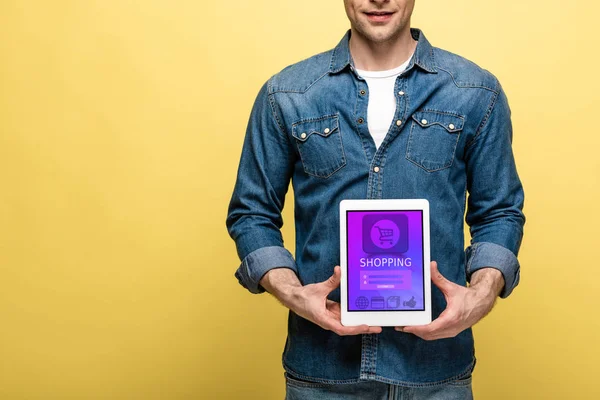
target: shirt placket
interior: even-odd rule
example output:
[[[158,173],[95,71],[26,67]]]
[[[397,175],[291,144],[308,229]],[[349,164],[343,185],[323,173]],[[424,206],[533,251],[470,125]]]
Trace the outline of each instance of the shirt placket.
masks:
[[[375,152],[371,162],[369,164],[370,171],[368,180],[367,199],[382,199],[382,190],[383,176],[386,159],[387,147],[401,132],[405,124],[408,102],[408,97],[406,94],[406,80],[403,73],[396,80],[395,86],[396,108],[394,119],[384,140],[380,146]],[[365,80],[359,79],[357,87],[359,91],[355,110],[356,110],[355,118],[357,129],[361,137],[366,156],[371,157],[371,147],[369,143],[373,141],[364,140],[369,137],[368,125],[366,119],[368,104],[368,88]],[[378,342],[378,335],[370,334],[362,335],[361,350],[361,356],[360,379],[368,379],[374,377],[376,373]]]
[[[367,199],[382,199],[382,194],[383,176],[386,159],[387,149],[390,144],[402,131],[406,123],[408,104],[408,100],[405,74],[407,70],[396,79],[395,86],[396,108],[393,120],[387,134],[379,148],[375,153],[370,165],[368,188]],[[366,113],[366,106],[363,112]]]

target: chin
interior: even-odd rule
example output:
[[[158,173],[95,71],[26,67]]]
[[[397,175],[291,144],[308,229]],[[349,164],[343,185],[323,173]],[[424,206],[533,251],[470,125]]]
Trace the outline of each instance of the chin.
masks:
[[[386,42],[393,38],[394,36],[394,32],[386,29],[384,30],[370,30],[366,32],[364,32],[364,36],[370,41],[375,43],[379,43]]]
[[[382,43],[390,40],[399,35],[402,29],[398,26],[389,24],[377,26],[378,25],[372,25],[368,22],[362,23],[355,27],[358,33],[369,41],[375,43]]]

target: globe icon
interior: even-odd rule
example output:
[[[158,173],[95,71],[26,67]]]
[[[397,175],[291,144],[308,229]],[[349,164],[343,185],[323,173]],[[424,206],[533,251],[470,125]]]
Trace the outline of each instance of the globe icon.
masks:
[[[364,296],[360,296],[356,299],[355,303],[356,307],[360,309],[366,309],[369,305],[369,299]]]

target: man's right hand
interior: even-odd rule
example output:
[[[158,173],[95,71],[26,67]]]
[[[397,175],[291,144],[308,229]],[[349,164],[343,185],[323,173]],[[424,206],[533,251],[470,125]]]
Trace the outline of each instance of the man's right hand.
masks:
[[[328,299],[327,296],[340,285],[341,271],[340,266],[335,266],[333,276],[322,282],[302,286],[294,272],[286,268],[271,269],[259,282],[266,290],[272,294],[285,306],[298,315],[318,325],[324,329],[332,331],[341,336],[350,335],[381,333],[382,327],[371,327],[367,325],[353,326],[342,326],[341,321],[341,311],[340,304]]]

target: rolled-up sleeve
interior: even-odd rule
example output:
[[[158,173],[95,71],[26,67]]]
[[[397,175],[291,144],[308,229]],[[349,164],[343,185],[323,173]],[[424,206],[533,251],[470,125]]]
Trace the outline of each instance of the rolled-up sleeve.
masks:
[[[269,247],[263,247],[254,251],[246,256],[242,261],[240,266],[235,273],[235,275],[241,285],[247,289],[252,293],[261,293],[265,291],[259,283],[263,276],[270,270],[276,268],[289,268],[297,273],[294,259],[291,253],[285,248],[277,246],[271,246]]]
[[[483,268],[492,267],[498,269],[504,277],[505,285],[499,297],[506,298],[519,283],[520,275],[520,266],[517,258],[513,252],[502,246],[488,242],[479,242],[469,246],[466,252],[467,258],[467,276],[471,276],[475,271]]]
[[[511,113],[506,96],[500,84],[497,83],[498,90],[493,97],[478,132],[468,145],[466,150],[467,184],[469,195],[466,221],[470,228],[471,244],[466,250],[466,273],[469,281],[473,273],[482,268],[492,267],[498,269],[504,277],[505,285],[499,297],[506,298],[518,284],[520,279],[520,265],[517,258],[523,235],[523,227],[525,223],[525,217],[523,213],[524,199],[524,191],[518,175],[512,148],[512,132]]]
[[[282,212],[295,161],[295,153],[280,121],[277,105],[273,97],[269,95],[269,81],[261,89],[256,99],[249,119],[239,164],[236,182],[228,209],[226,224],[230,236],[235,242],[239,258],[241,262],[235,274],[241,285],[253,293],[261,293],[265,291],[259,284],[260,279],[272,268],[289,268],[297,272],[296,265],[291,253],[285,249],[280,229],[283,225]]]

